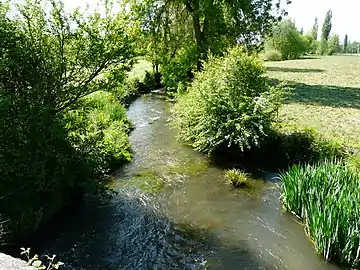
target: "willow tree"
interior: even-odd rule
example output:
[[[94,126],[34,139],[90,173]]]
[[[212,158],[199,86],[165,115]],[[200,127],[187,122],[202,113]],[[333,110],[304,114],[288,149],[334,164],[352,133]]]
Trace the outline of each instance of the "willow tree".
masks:
[[[129,0],[133,16],[140,22],[141,28],[141,32],[148,37],[150,36],[157,49],[155,54],[165,56],[166,61],[176,56],[176,53],[180,51],[189,51],[186,47],[195,48],[189,52],[195,53],[195,62],[197,69],[201,69],[201,62],[207,58],[209,54],[221,55],[227,48],[237,43],[242,43],[249,46],[259,43],[261,39],[271,28],[273,22],[280,19],[285,14],[285,10],[281,10],[280,0],[275,1],[271,0],[222,0],[218,1],[208,0],[148,0],[144,1],[136,0]]]

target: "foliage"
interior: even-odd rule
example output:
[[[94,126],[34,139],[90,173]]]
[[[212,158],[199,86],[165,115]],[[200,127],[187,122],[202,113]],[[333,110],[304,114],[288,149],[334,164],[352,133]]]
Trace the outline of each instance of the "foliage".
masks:
[[[326,14],[322,28],[321,40],[328,41],[330,37],[330,33],[332,28],[332,12],[330,9]]]
[[[176,124],[179,128],[180,138],[188,142],[196,149],[210,154],[220,146],[225,145],[238,147],[242,150],[258,144],[270,132],[272,123],[280,106],[283,94],[281,88],[273,88],[268,85],[268,81],[263,75],[265,70],[258,57],[248,55],[239,47],[234,47],[225,57],[211,58],[204,66],[204,71],[196,74],[195,79],[187,93],[181,96],[174,108]]]
[[[43,263],[36,254],[32,257],[30,257],[30,248],[24,249],[26,248],[21,248],[21,255],[23,255],[26,257],[27,263],[30,266],[32,266],[40,270],[48,270],[59,269],[65,263],[59,262],[61,261],[55,262],[56,255],[51,256],[53,257],[47,256],[46,255],[47,261],[48,259],[47,265],[43,264]]]
[[[275,25],[273,29],[272,35],[266,40],[265,45],[265,51],[270,51],[275,50],[281,53],[282,59],[283,60],[297,59],[307,51],[306,44],[300,33],[297,29],[294,23],[290,20],[285,20]]]
[[[348,43],[349,45],[348,35],[346,34],[344,38],[343,47],[343,53],[347,53],[348,51]]]
[[[340,159],[346,157],[347,153],[345,149],[337,141],[324,138],[318,133],[314,129],[308,128],[293,130],[288,131],[283,129],[274,134],[273,138],[277,137],[280,142],[278,146],[284,153],[286,157],[285,159],[288,164],[297,164],[306,162],[309,163],[314,163],[322,160],[334,158],[338,158]],[[279,154],[279,159],[281,156]]]
[[[311,30],[311,33],[310,34],[313,40],[316,41],[318,37],[319,26],[318,23],[318,19],[316,16],[314,24]]]
[[[263,55],[265,61],[280,61],[282,60],[282,56],[280,52],[276,50],[273,49],[273,50],[268,49],[265,53],[264,56]]]
[[[340,44],[339,37],[338,35],[334,35],[329,39],[328,44],[328,50],[327,54],[330,55],[332,55],[340,52]]]
[[[168,62],[163,64],[161,68],[162,78],[163,84],[170,90],[176,90],[180,83],[185,83],[188,81],[189,75],[197,67],[193,65],[196,61],[196,48],[193,46],[188,46],[188,47],[180,49],[176,56]]]
[[[221,55],[230,47],[240,42],[246,44],[249,48],[259,43],[264,35],[269,32],[271,24],[286,13],[280,9],[281,0],[273,1],[240,0],[232,1],[227,0],[215,1],[207,0],[203,1],[197,0],[192,1],[182,0],[178,1],[150,0],[143,1],[127,0],[130,5],[129,9],[132,16],[138,23],[139,40],[138,44],[139,50],[152,63],[156,71],[160,67],[165,84],[169,83],[169,87],[173,90],[177,90],[177,84],[183,80],[190,73],[195,66],[199,71],[202,67],[202,61],[206,60],[209,54],[216,55]]]
[[[245,185],[247,183],[249,175],[246,173],[240,170],[236,169],[233,169],[225,171],[225,179],[234,186],[237,187],[241,187]]]
[[[312,35],[306,34],[307,35],[303,35],[302,37],[304,41],[306,49],[306,53],[315,54],[317,51],[318,45],[319,47],[318,41],[314,40]]]
[[[360,264],[360,254],[359,250],[360,244],[359,222],[360,218],[360,173],[339,161],[325,161],[314,165],[293,166],[289,171],[283,173],[281,176],[283,191],[282,199],[286,209],[293,212],[304,220],[309,235],[312,239],[317,250],[320,254],[321,252],[327,261],[333,257],[339,257],[340,261],[351,264],[355,266]]]
[[[115,96],[110,93],[102,91],[98,91],[79,101],[78,108],[67,112],[64,116],[65,127],[68,135],[68,140],[76,149],[82,158],[88,165],[88,167],[93,169],[92,175],[100,175],[107,172],[115,166],[128,162],[131,158],[129,141],[128,140],[128,134],[130,131],[130,124],[127,119],[125,109],[118,101]]]
[[[82,194],[85,188],[93,184],[93,180],[104,167],[98,165],[95,147],[104,146],[103,151],[108,145],[111,149],[109,155],[122,159],[123,150],[115,154],[118,141],[124,146],[127,137],[122,136],[127,129],[124,124],[109,124],[110,116],[98,108],[88,111],[81,107],[84,102],[82,98],[101,89],[111,89],[121,82],[132,65],[133,51],[132,39],[129,35],[127,19],[122,13],[111,14],[112,7],[107,0],[102,7],[106,12],[95,11],[83,13],[77,10],[72,14],[65,13],[62,1],[12,1],[9,7],[0,2],[0,127],[0,196],[3,200],[0,206],[0,212],[10,220],[8,226],[11,233],[7,235],[9,242],[28,235],[38,228],[44,221],[50,218],[74,197]],[[73,122],[77,127],[69,126],[69,114]],[[98,128],[95,124],[108,125],[104,128]],[[119,111],[109,109],[108,114]],[[95,123],[89,123],[91,118]],[[101,160],[104,153],[100,153]]]

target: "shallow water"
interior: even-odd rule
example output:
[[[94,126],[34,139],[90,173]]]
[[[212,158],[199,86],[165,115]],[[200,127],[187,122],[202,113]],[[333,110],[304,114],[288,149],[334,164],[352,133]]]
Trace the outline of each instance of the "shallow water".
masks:
[[[76,207],[66,215],[46,235],[46,240],[41,240],[41,247],[45,254],[57,254],[65,264],[64,269],[239,269],[339,269],[335,266],[324,262],[315,252],[303,229],[292,216],[282,211],[279,201],[279,193],[276,181],[251,180],[248,188],[234,189],[224,183],[223,171],[215,166],[204,156],[176,141],[176,130],[170,126],[170,103],[160,95],[147,95],[138,99],[129,107],[128,116],[136,127],[131,136],[131,142],[134,153],[133,162],[125,166],[115,174],[112,186],[118,193],[110,202],[101,204],[89,201]],[[265,178],[272,178],[268,174]]]

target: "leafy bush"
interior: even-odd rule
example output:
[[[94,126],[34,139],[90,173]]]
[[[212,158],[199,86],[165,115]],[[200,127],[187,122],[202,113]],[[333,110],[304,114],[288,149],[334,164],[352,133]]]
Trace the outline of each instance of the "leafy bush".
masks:
[[[196,46],[193,44],[189,44],[189,46],[183,48],[178,51],[174,58],[167,62],[162,64],[161,66],[162,82],[168,90],[174,91],[177,90],[179,83],[187,81],[191,72],[195,68],[194,65],[196,62]]]
[[[272,51],[278,51],[281,55],[282,60],[296,59],[303,55],[308,49],[305,40],[297,29],[294,23],[290,20],[285,20],[275,25],[273,29],[272,34],[265,42],[265,52]]]
[[[338,161],[325,161],[314,165],[293,166],[289,171],[285,172],[281,175],[283,191],[282,198],[284,205],[286,209],[293,212],[304,220],[308,232],[314,243],[316,250],[324,256],[327,261],[333,257],[337,257],[343,262],[358,266],[360,262],[360,254],[359,250],[360,244],[359,222],[360,218],[360,175],[358,171]]]
[[[225,179],[234,186],[237,187],[245,186],[248,180],[248,174],[240,170],[236,169],[232,169],[225,172]]]
[[[109,1],[105,1],[106,14],[94,10],[91,14],[83,14],[78,10],[71,15],[65,11],[61,1],[8,1],[16,14],[1,1],[0,6],[0,199],[0,214],[8,220],[6,228],[6,243],[10,244],[31,235],[45,221],[51,218],[76,197],[83,195],[86,190],[97,182],[99,173],[109,167],[101,161],[113,158],[122,160],[128,159],[125,133],[129,128],[124,120],[115,120],[124,117],[124,109],[110,108],[112,104],[99,106],[99,101],[88,101],[89,105],[82,98],[101,89],[108,89],[121,82],[125,75],[132,65],[134,55],[132,38],[129,37],[126,19],[122,14],[112,14]],[[70,125],[69,118],[75,126]]]
[[[283,93],[281,88],[273,88],[268,85],[268,81],[263,75],[265,70],[258,57],[247,55],[239,46],[229,51],[225,57],[211,58],[204,66],[204,71],[197,74],[194,81],[185,94],[179,97],[178,101],[174,108],[175,122],[179,129],[180,138],[188,142],[196,149],[210,154],[219,147],[223,145],[238,147],[242,150],[259,144],[271,131],[271,125],[281,104]]]
[[[128,135],[131,127],[130,123],[127,119],[125,108],[119,102],[113,94],[102,91],[98,91],[81,100],[78,109],[71,110],[65,114],[64,119],[66,130],[67,128],[68,139],[87,163],[93,170],[92,175],[98,175],[107,172],[112,168],[126,162],[130,161],[131,157]]]
[[[265,61],[280,61],[282,60],[282,56],[280,52],[276,50],[267,50],[264,55],[264,57],[263,55]]]

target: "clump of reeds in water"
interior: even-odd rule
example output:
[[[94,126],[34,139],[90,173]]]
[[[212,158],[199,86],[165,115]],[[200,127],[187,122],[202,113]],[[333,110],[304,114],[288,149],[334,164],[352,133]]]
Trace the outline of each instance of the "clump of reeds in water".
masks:
[[[360,174],[358,170],[339,161],[326,161],[313,165],[294,166],[286,172],[281,175],[283,191],[282,198],[283,203],[286,209],[292,212],[304,220],[307,232],[314,244],[317,251],[323,255],[326,260],[330,260],[334,257],[344,263],[348,263],[354,266],[358,266],[360,261]]]
[[[245,186],[248,180],[248,174],[238,169],[233,169],[225,171],[225,177],[226,181],[236,187],[240,187]]]

